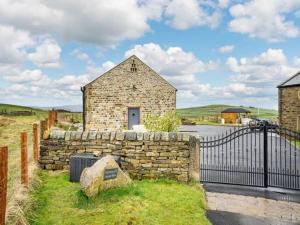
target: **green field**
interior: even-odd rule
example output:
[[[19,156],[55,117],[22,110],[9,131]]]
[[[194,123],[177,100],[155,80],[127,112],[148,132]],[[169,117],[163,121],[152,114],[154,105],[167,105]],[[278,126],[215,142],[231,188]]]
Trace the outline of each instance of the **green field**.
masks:
[[[4,104],[0,103],[0,113],[6,111],[4,112],[10,113],[8,112],[23,111],[29,111],[33,112],[37,114],[42,114],[46,112],[47,111],[35,108],[24,106],[8,104]]]
[[[43,183],[41,187],[31,193],[31,197],[34,201],[33,208],[28,215],[30,224],[35,225],[80,225],[112,224],[129,225],[142,225],[146,224],[151,225],[180,225],[184,224],[189,225],[194,225],[198,224],[205,225],[209,225],[210,223],[205,216],[206,207],[204,191],[199,184],[192,184],[188,185],[168,180],[152,180],[134,181],[134,183],[126,187],[113,189],[102,192],[97,196],[91,199],[84,196],[80,190],[80,184],[70,182],[67,173],[41,171],[40,176]]]
[[[198,107],[185,108],[176,110],[177,112],[181,117],[194,118],[202,116],[209,116],[220,115],[222,110],[226,109],[227,108],[233,108],[238,107],[246,109],[251,111],[251,116],[261,118],[268,118],[273,119],[277,117],[278,116],[278,112],[277,110],[269,109],[257,108],[253,107],[237,106],[227,105],[223,105],[219,104],[221,105],[210,105]]]

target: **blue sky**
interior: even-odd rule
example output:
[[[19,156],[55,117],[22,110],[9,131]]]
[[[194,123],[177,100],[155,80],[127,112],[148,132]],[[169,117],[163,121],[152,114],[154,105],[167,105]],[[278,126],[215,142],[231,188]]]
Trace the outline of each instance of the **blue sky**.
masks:
[[[110,0],[73,1],[19,0],[0,0],[0,47],[2,51],[0,55],[0,102],[33,106],[54,106],[76,104],[81,104],[81,96],[80,87],[99,76],[134,53],[170,82],[177,87],[177,108],[213,104],[227,104],[277,108],[277,85],[300,70],[300,0],[253,0],[249,1],[229,0]]]

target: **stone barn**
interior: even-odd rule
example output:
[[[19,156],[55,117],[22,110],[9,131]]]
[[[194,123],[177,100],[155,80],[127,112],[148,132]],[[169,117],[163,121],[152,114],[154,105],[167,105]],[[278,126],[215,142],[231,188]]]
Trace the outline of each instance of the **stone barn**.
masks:
[[[176,88],[169,83],[151,68],[134,55],[133,55],[110,70],[97,78],[93,81],[82,87],[83,97],[83,120],[85,130],[112,131],[131,130],[133,125],[141,124],[144,118],[150,114],[157,114],[161,115],[165,113],[176,109]]]
[[[279,122],[281,126],[289,129],[295,131],[300,131],[300,72],[298,72],[298,73],[291,77],[287,80],[278,86],[279,118]]]

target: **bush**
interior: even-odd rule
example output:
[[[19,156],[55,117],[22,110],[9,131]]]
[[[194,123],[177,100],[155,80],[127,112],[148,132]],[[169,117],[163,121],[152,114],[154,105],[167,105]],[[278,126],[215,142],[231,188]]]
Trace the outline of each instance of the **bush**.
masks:
[[[153,131],[163,131],[167,132],[178,131],[179,128],[181,124],[181,120],[179,116],[177,116],[175,111],[170,111],[160,116],[157,114],[151,114],[146,117],[143,121],[143,123],[148,130]]]

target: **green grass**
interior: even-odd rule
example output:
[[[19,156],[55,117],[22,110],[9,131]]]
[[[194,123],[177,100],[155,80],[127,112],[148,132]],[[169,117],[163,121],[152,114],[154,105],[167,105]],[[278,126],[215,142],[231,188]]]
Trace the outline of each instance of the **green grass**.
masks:
[[[28,133],[28,151],[30,161],[32,156],[32,124],[36,122],[39,123],[39,121],[43,116],[39,114],[34,116],[24,116],[12,117],[0,116],[0,146],[8,146],[8,198],[9,202],[12,197],[14,190],[14,184],[20,181],[20,133],[24,131]]]
[[[205,202],[204,191],[200,186],[195,184],[191,185],[181,184],[174,181],[164,180],[152,180],[136,181],[132,184],[126,187],[109,190],[101,193],[93,199],[89,199],[82,194],[79,183],[72,183],[68,181],[68,177],[65,173],[59,172],[52,172],[42,171],[40,175],[43,182],[43,186],[31,194],[34,201],[35,208],[28,215],[30,224],[35,225],[71,225],[125,224],[169,225],[170,224],[175,225],[210,224],[205,215]]]
[[[222,112],[221,111],[227,108],[240,107],[251,111],[251,115],[254,116],[261,118],[275,118],[279,115],[277,110],[269,109],[257,108],[241,106],[221,105],[222,104],[219,105],[209,105],[200,107],[196,107],[179,109],[176,110],[178,114],[182,117],[195,117],[213,115],[218,115]]]
[[[0,103],[0,112],[5,111],[9,113],[9,112],[20,111],[31,111],[36,113],[37,114],[42,114],[46,112],[45,110],[35,108],[24,106],[8,104],[4,104]]]

